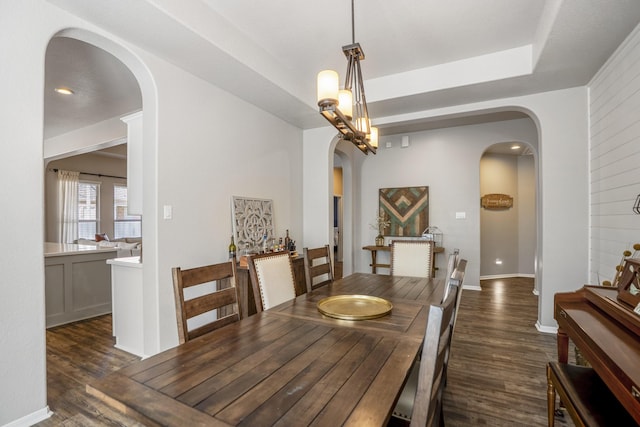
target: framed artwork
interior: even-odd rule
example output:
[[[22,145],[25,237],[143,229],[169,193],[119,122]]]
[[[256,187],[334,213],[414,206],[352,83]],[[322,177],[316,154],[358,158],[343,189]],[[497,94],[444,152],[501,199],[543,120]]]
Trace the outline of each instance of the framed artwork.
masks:
[[[429,224],[429,197],[428,186],[421,186],[419,187],[385,188],[379,189],[379,210],[390,222],[389,227],[385,229],[385,236],[419,237]]]
[[[236,244],[239,249],[248,247],[252,249],[256,247],[261,247],[264,234],[270,239],[274,237],[273,200],[251,198],[232,196],[232,215],[233,233]]]

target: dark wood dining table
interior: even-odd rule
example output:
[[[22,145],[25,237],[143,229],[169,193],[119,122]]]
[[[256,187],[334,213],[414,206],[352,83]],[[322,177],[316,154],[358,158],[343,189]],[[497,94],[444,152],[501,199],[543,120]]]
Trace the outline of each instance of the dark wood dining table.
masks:
[[[439,304],[445,287],[442,279],[401,277],[356,273],[309,293],[131,365],[88,384],[87,391],[147,426],[236,426],[306,426],[383,426],[387,423],[424,338],[430,304]],[[382,317],[365,320],[343,320],[325,316],[318,311],[317,304],[323,298],[335,295],[366,295],[384,298],[393,304],[391,312]]]

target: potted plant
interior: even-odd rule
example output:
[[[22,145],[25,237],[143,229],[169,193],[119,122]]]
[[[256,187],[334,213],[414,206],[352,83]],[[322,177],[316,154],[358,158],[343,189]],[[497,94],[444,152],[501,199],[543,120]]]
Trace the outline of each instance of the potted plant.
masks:
[[[378,235],[376,236],[375,241],[376,246],[384,246],[384,230],[390,225],[390,221],[386,217],[385,213],[383,209],[379,209],[378,215],[376,217],[374,223],[370,224],[370,227],[378,231]]]

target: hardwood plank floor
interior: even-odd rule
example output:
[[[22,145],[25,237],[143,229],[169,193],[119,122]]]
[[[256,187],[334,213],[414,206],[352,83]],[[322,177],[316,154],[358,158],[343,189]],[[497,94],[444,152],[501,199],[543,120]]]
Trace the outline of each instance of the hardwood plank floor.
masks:
[[[141,425],[84,392],[86,383],[137,361],[138,357],[114,348],[114,340],[112,336],[112,315],[102,316],[46,330],[47,348],[47,390],[49,409],[54,412],[53,416],[37,425],[41,427],[58,426],[139,426]]]
[[[546,386],[545,363],[556,358],[555,336],[538,332],[534,325],[537,318],[537,297],[532,294],[533,279],[513,279],[481,281],[482,292],[464,290],[452,345],[447,387],[445,394],[445,421],[447,426],[546,426]],[[141,425],[85,393],[85,383],[94,378],[98,378],[138,360],[135,356],[114,348],[111,330],[111,316],[108,315],[47,330],[47,377],[49,406],[55,415],[36,426],[138,426]],[[562,427],[574,425],[569,420],[557,418],[556,425]]]
[[[546,379],[546,362],[557,359],[556,335],[539,333],[534,325],[537,319],[538,297],[533,294],[533,279],[523,278],[504,279],[481,281],[481,291],[464,290],[451,348],[444,404],[444,418],[447,426],[547,426]],[[566,414],[563,418],[556,418],[556,426],[573,426]]]

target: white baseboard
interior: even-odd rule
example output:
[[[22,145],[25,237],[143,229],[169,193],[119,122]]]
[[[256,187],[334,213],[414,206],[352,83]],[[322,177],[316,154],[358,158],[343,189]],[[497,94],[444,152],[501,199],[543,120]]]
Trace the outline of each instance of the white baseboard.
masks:
[[[557,334],[557,327],[548,326],[544,326],[539,323],[539,321],[537,321],[535,325],[536,328],[539,332],[551,334]]]
[[[49,410],[49,406],[47,406],[37,411],[27,415],[19,419],[13,421],[1,427],[28,427],[49,418],[53,415],[53,412]]]
[[[113,347],[141,358],[141,360],[147,358],[150,357],[143,354],[142,354],[137,350],[129,347],[120,345],[121,344],[116,343]]]
[[[535,274],[528,274],[516,273],[514,274],[492,275],[490,275],[480,276],[480,280],[502,279],[511,278],[516,278],[520,277],[527,278],[535,278]]]
[[[466,290],[480,291],[482,290],[480,286],[478,285],[469,285],[463,284],[463,288],[461,289]]]

